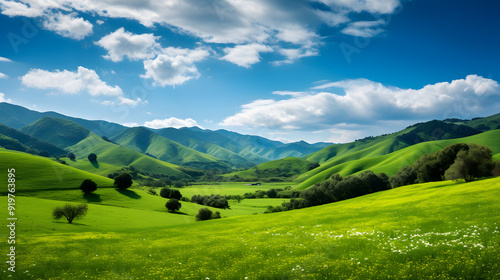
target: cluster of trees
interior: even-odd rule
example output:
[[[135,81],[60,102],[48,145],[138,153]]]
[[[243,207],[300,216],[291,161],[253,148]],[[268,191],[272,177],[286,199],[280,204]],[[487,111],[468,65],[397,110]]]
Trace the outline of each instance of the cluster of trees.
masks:
[[[449,146],[441,150],[431,154],[425,154],[411,166],[406,166],[399,170],[397,174],[390,178],[390,183],[393,188],[416,183],[421,183],[446,180],[463,179],[468,182],[480,177],[491,176],[495,165],[492,159],[492,152],[488,147],[474,144],[457,143]]]
[[[166,198],[170,198],[180,200],[182,197],[182,195],[179,190],[169,188],[165,187],[160,190],[160,196]]]
[[[217,210],[214,214],[210,209],[206,208],[200,208],[199,211],[196,216],[196,221],[203,221],[212,219],[216,219],[221,218],[220,212],[218,211]]]
[[[365,171],[358,175],[353,175],[342,178],[339,174],[335,174],[329,179],[306,190],[300,191],[298,198],[292,198],[289,202],[285,202],[280,206],[274,207],[270,206],[267,212],[276,212],[302,208],[320,205],[335,202],[389,189],[390,189],[389,177],[385,173],[376,174],[371,171]]]
[[[213,194],[209,196],[207,195],[195,195],[191,198],[191,202],[199,204],[216,208],[224,209],[228,209],[230,208],[227,198],[218,194],[216,195]]]

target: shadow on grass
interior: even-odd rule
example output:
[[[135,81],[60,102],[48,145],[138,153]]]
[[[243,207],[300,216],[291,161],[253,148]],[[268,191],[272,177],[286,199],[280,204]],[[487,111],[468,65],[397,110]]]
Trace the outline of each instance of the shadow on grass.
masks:
[[[58,221],[53,221],[54,223],[63,224],[78,226],[83,226],[87,227],[90,225],[80,223],[75,221],[74,220],[71,224],[69,223],[65,220],[63,221],[62,219]]]
[[[181,212],[173,212],[167,211],[168,214],[172,214],[183,215],[189,215],[187,213]]]
[[[99,168],[99,164],[96,160],[95,162],[91,162],[91,163],[95,168]]]
[[[103,201],[101,199],[100,194],[91,193],[89,194],[85,194],[84,192],[83,197],[89,202],[99,202]]]
[[[116,189],[116,191],[118,191],[120,193],[133,199],[140,199],[141,197],[140,195],[135,192],[131,190],[124,190]]]

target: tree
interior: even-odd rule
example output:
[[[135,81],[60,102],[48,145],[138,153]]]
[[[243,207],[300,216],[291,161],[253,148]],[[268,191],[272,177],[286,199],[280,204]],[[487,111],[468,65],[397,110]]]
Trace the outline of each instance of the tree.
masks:
[[[95,153],[91,153],[88,155],[88,159],[89,161],[94,163],[97,162],[97,155]]]
[[[274,189],[269,189],[266,193],[266,194],[268,197],[269,198],[276,198],[277,196],[277,191]]]
[[[83,180],[80,186],[80,188],[85,194],[89,194],[96,190],[97,190],[97,184],[93,181],[90,179],[86,179],[84,180]]]
[[[208,220],[212,218],[212,211],[210,209],[206,208],[201,208],[196,216],[196,221],[201,221]]]
[[[75,205],[67,204],[62,207],[58,207],[54,208],[52,215],[54,219],[59,219],[63,217],[65,217],[70,225],[74,219],[77,219],[82,217],[86,215],[88,208],[89,207],[85,204]]]
[[[452,180],[463,178],[466,182],[470,182],[477,178],[491,176],[493,170],[495,166],[492,160],[492,151],[487,147],[474,144],[469,144],[469,150],[462,150],[458,152],[455,161],[445,173],[445,179]]]
[[[173,213],[181,208],[181,202],[180,204],[179,200],[173,198],[168,201],[167,202],[165,206],[167,209]]]
[[[118,188],[123,190],[128,188],[133,184],[131,175],[127,173],[123,173],[115,178],[114,181],[114,185]]]
[[[74,161],[76,158],[75,154],[71,152],[67,154],[67,156],[70,160]]]
[[[160,196],[166,198],[173,198],[179,200],[182,198],[182,195],[179,190],[167,188],[168,187],[163,187],[160,191]]]

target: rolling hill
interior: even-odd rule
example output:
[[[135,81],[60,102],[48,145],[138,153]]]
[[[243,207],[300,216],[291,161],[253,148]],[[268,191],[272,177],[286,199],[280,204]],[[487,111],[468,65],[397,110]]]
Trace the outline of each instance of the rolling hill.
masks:
[[[304,189],[324,180],[336,173],[345,176],[353,174],[369,169],[375,172],[383,172],[390,176],[394,174],[401,168],[412,164],[425,153],[432,153],[454,143],[474,143],[487,146],[492,150],[495,159],[500,159],[500,130],[493,130],[487,132],[463,138],[425,142],[404,148],[391,153],[379,155],[372,153],[371,157],[368,152],[363,150],[353,153],[335,157],[316,168],[305,173],[298,177],[294,182],[298,183],[297,189]]]
[[[247,181],[270,180],[289,181],[294,179],[298,176],[308,171],[312,163],[306,160],[294,157],[289,157],[264,163],[249,169],[224,175],[224,177],[230,178],[239,181]]]
[[[155,133],[150,130],[143,127],[136,127],[125,130],[110,139],[123,146],[139,152],[153,156],[160,160],[167,162],[202,170],[207,169],[222,169],[224,170],[231,169],[231,165],[213,156],[206,154],[200,152],[182,145]]]
[[[68,120],[50,117],[44,117],[30,124],[20,128],[21,132],[45,141],[62,148],[65,148],[75,144],[86,138],[90,133],[90,131],[83,127],[73,122]]]
[[[6,126],[0,123],[0,135],[4,136],[4,138],[10,138],[12,142],[18,141],[18,143],[25,147],[19,151],[25,151],[34,150],[33,152],[46,152],[50,155],[55,156],[59,156],[67,154],[63,149],[53,145],[49,143],[38,139],[29,135],[23,133],[17,130]]]

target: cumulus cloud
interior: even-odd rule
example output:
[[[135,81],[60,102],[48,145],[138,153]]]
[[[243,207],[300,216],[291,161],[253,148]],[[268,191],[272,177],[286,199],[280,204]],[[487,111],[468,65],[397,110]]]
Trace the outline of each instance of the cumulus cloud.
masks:
[[[5,74],[0,72],[0,79],[6,79],[9,77]]]
[[[80,40],[92,33],[93,25],[88,21],[80,17],[76,17],[76,13],[66,14],[58,13],[49,15],[43,24],[44,28],[53,31],[62,36],[78,40]]]
[[[13,61],[9,59],[4,57],[0,57],[0,62],[11,62]]]
[[[143,62],[146,73],[140,77],[153,79],[155,85],[159,85],[163,86],[170,85],[174,86],[176,85],[180,85],[190,80],[199,78],[200,74],[194,63],[202,60],[209,56],[210,52],[206,49],[201,47],[194,49],[177,48],[170,47],[162,49],[159,55],[154,59],[150,59]]]
[[[277,101],[271,99],[259,100],[243,105],[240,112],[223,120],[222,125],[229,126],[243,126],[277,128],[292,130],[310,130],[323,129],[343,123],[348,124],[367,124],[382,121],[417,119],[445,118],[448,110],[458,110],[462,115],[466,112],[479,113],[499,105],[488,99],[489,96],[500,95],[500,89],[497,81],[474,75],[469,75],[464,79],[460,79],[449,82],[445,82],[427,85],[420,89],[403,89],[382,84],[364,79],[348,80],[321,85],[313,88],[313,90],[322,90],[332,88],[340,89],[344,91],[343,95],[324,91],[311,93]]]
[[[360,37],[364,37],[366,38],[373,37],[383,32],[384,30],[381,26],[385,25],[385,21],[381,19],[380,20],[374,21],[359,21],[350,23],[347,27],[342,30],[341,32],[345,34]]]
[[[155,129],[157,129],[169,127],[177,128],[186,127],[192,127],[196,126],[201,128],[194,119],[190,118],[184,119],[180,119],[173,117],[165,119],[157,119],[150,121],[145,121],[144,126]]]
[[[113,32],[105,36],[95,43],[107,50],[108,54],[103,57],[116,62],[123,60],[126,57],[131,60],[137,60],[148,59],[154,57],[155,53],[160,47],[159,43],[157,41],[159,37],[155,36],[151,33],[145,34],[133,34],[127,31],[122,27]]]
[[[12,102],[12,100],[7,98],[6,98],[4,93],[0,93],[0,102],[10,102],[8,103]]]
[[[41,7],[37,5],[33,5],[33,4],[29,6],[25,4],[20,2],[10,1],[1,0],[0,2],[0,6],[2,10],[2,14],[9,16],[18,16],[35,17],[42,16],[44,13],[45,7]]]
[[[259,53],[271,52],[274,50],[270,47],[262,44],[253,43],[246,45],[239,45],[232,48],[223,48],[226,55],[221,58],[222,59],[243,67],[248,68],[252,65],[259,62],[261,58]]]
[[[31,70],[21,78],[22,84],[28,87],[40,89],[55,89],[65,94],[77,94],[85,91],[86,92],[93,96],[105,95],[106,96],[119,96],[123,95],[121,88],[117,86],[112,87],[103,82],[94,70],[88,69],[80,66],[76,72],[65,70],[61,71],[57,70],[53,72],[40,69],[33,69]]]
[[[147,101],[143,101],[141,98],[137,98],[136,100],[120,96],[118,99],[120,101],[118,105],[124,105],[135,106],[139,104],[146,103],[147,103]]]

